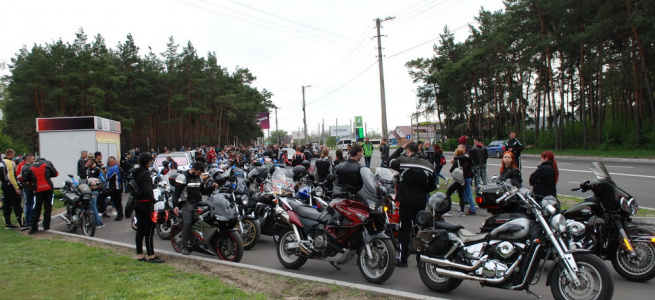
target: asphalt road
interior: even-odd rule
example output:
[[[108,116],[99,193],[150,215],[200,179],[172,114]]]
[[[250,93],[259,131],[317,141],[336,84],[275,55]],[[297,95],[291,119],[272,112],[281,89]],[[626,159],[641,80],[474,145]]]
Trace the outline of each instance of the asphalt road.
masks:
[[[345,264],[341,270],[336,270],[327,261],[310,260],[298,270],[285,269],[278,261],[275,249],[275,244],[270,236],[263,236],[258,244],[252,249],[245,252],[241,263],[254,265],[272,269],[325,278],[414,293],[427,296],[449,299],[533,299],[535,297],[520,291],[511,291],[489,288],[483,288],[476,282],[466,281],[453,292],[446,294],[437,294],[426,288],[420,279],[414,258],[410,256],[408,268],[397,268],[389,280],[381,285],[372,285],[365,281],[360,273],[355,260]],[[613,271],[615,286],[614,299],[652,299],[652,293],[655,289],[655,280],[645,283],[634,283],[625,280]],[[105,219],[106,227],[97,230],[95,237],[130,244],[134,243],[135,234],[130,225],[130,220],[116,221]],[[485,217],[479,216],[454,217],[448,218],[448,221],[463,225],[472,232],[477,232]],[[547,299],[553,299],[550,288],[545,285],[545,274],[541,281],[531,290]],[[155,248],[159,250],[173,251],[170,241],[161,239],[155,235]],[[66,231],[65,223],[58,217],[53,219],[52,229]],[[211,256],[193,251],[192,255],[211,257]],[[609,268],[613,270],[610,263],[606,262]],[[81,234],[80,229],[77,234]]]

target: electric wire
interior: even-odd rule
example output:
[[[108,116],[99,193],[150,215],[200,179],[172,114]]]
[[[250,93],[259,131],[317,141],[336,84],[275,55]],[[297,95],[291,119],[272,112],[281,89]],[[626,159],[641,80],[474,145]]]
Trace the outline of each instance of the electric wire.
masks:
[[[322,100],[326,98],[332,94],[336,92],[350,83],[362,75],[371,68],[379,62],[377,60],[374,62],[358,74],[346,82],[330,92],[321,97],[317,99],[307,103],[306,105],[312,104]]]

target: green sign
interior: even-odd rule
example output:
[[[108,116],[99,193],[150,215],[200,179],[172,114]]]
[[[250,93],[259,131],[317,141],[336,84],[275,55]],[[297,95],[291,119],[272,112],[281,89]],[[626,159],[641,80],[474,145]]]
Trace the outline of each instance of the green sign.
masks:
[[[362,116],[355,116],[355,127],[363,127],[363,120]]]
[[[363,128],[356,128],[356,138],[359,139],[363,139],[364,137],[364,132]]]

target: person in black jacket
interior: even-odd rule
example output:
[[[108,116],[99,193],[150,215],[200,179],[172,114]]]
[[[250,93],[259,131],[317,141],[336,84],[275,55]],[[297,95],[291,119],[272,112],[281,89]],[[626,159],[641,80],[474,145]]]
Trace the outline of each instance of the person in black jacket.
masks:
[[[137,197],[135,204],[135,215],[138,226],[135,239],[136,245],[136,251],[139,261],[146,261],[150,263],[162,263],[165,261],[155,255],[154,250],[153,238],[155,226],[151,219],[151,214],[155,201],[152,184],[151,174],[149,170],[152,163],[152,156],[148,153],[144,153],[139,156],[139,163],[140,167],[135,171],[135,180],[140,188],[141,192]],[[142,245],[144,238],[148,258],[144,257]]]
[[[86,179],[87,177],[85,170],[86,158],[88,153],[86,150],[82,150],[81,152],[81,156],[77,163],[77,174],[80,179]]]
[[[556,184],[558,180],[559,173],[556,161],[554,155],[551,151],[546,151],[541,154],[542,164],[538,166],[537,170],[530,175],[529,182],[532,187],[533,185],[533,192],[537,199],[540,199],[546,196],[557,196]]]
[[[520,185],[522,182],[522,175],[517,165],[516,161],[512,152],[506,151],[503,155],[500,171],[500,180],[505,181],[509,179],[513,180]]]
[[[328,175],[333,173],[333,165],[332,161],[329,157],[329,148],[324,148],[321,152],[321,158],[315,161],[315,172],[314,176],[315,180],[320,182],[325,181]]]
[[[476,213],[475,207],[470,186],[474,176],[472,168],[473,164],[470,158],[465,155],[465,151],[463,147],[458,147],[455,151],[452,165],[450,169],[450,174],[457,168],[461,167],[463,170],[463,182],[454,181],[452,185],[447,189],[446,196],[449,202],[451,202],[451,196],[456,190],[460,199],[460,211],[459,216],[465,216],[466,212],[465,207],[468,202],[471,208],[468,214],[475,215]],[[452,210],[451,210],[443,216],[452,216]]]
[[[400,267],[407,267],[407,261],[409,254],[409,248],[411,232],[413,228],[412,224],[418,212],[426,208],[428,193],[436,189],[436,184],[433,165],[419,155],[419,147],[417,143],[411,142],[399,148],[391,155],[390,168],[396,170],[401,174],[396,199],[401,204],[400,215],[400,220],[399,241],[401,250],[400,259],[396,265]],[[401,156],[402,150],[406,150],[406,156]]]
[[[481,142],[481,137],[474,138],[474,146],[470,150],[469,155],[473,163],[473,170],[475,177],[475,183],[476,189],[479,189],[480,185],[487,184],[487,175],[486,168],[488,156],[487,150],[485,146]]]
[[[183,225],[182,234],[182,243],[183,247],[182,254],[189,255],[190,251],[188,243],[193,223],[193,209],[202,199],[203,194],[208,194],[214,189],[218,187],[218,183],[213,183],[212,188],[213,189],[205,188],[200,177],[204,169],[204,163],[200,162],[195,162],[190,170],[178,175],[175,180],[175,191],[173,195],[174,215],[178,215],[180,210],[182,210]]]
[[[512,152],[513,155],[519,170],[520,170],[522,166],[520,160],[521,153],[524,149],[524,147],[516,138],[516,134],[514,131],[510,131],[509,138],[506,142],[506,150]]]

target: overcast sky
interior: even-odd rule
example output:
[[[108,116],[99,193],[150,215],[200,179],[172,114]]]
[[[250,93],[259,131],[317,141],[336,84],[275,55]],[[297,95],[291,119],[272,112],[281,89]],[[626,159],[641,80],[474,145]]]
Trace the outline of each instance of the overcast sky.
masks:
[[[8,64],[23,45],[44,44],[60,39],[72,43],[79,28],[83,28],[90,41],[99,33],[105,38],[107,45],[113,49],[131,33],[143,58],[150,46],[155,53],[163,53],[170,36],[182,47],[190,41],[203,58],[210,52],[216,52],[219,64],[232,73],[236,66],[249,69],[257,78],[252,86],[273,92],[273,103],[278,106],[278,127],[289,132],[303,128],[301,86],[313,85],[305,92],[308,132],[316,132],[324,119],[325,125],[348,124],[355,115],[361,115],[369,130],[381,131],[380,95],[375,18],[397,17],[382,23],[382,41],[388,129],[410,124],[410,115],[415,109],[417,85],[413,83],[404,64],[413,59],[434,56],[433,46],[447,25],[460,42],[469,35],[467,24],[476,24],[474,20],[481,8],[491,11],[503,9],[502,0],[340,0],[336,1],[268,0],[143,0],[84,1],[62,0],[14,1],[0,1],[0,61]],[[271,115],[271,130],[275,129],[274,111]],[[1,74],[9,74],[6,68]]]

